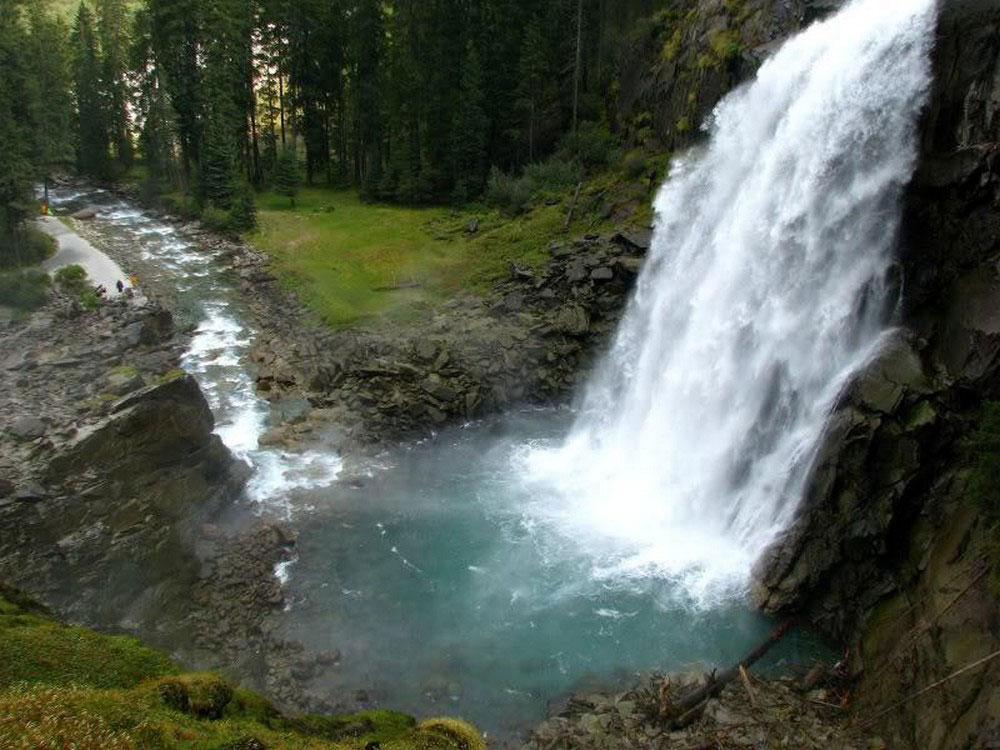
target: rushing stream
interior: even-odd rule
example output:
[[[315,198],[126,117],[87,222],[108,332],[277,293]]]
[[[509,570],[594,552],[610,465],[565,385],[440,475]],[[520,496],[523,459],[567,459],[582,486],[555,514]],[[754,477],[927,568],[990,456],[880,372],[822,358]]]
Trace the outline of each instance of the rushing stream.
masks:
[[[278,625],[282,635],[342,656],[313,689],[423,714],[456,713],[498,733],[542,717],[547,701],[565,693],[629,680],[638,672],[731,662],[764,634],[770,624],[744,604],[751,564],[793,515],[824,420],[845,380],[876,349],[894,300],[891,270],[900,192],[914,167],[914,125],[926,87],[934,0],[860,0],[786,44],[762,69],[756,81],[726,98],[712,118],[708,145],[678,161],[658,198],[655,244],[618,337],[577,410],[528,410],[467,426],[370,458],[346,478],[339,457],[319,444],[294,454],[257,448],[270,408],[254,394],[245,355],[253,332],[230,279],[208,252],[193,245],[183,234],[102,192],[56,193],[55,204],[64,210],[97,203],[104,209],[94,225],[108,253],[172,294],[180,316],[198,328],[183,363],[197,376],[217,416],[219,435],[255,472],[244,502],[247,512],[290,519],[300,533],[296,561],[280,570],[289,604]],[[772,660],[803,658],[817,646],[798,633],[772,652]]]

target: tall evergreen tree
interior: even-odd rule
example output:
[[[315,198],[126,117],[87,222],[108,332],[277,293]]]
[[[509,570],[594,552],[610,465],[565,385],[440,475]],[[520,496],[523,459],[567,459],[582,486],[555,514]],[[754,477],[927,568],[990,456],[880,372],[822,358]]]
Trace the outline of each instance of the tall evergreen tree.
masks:
[[[19,4],[5,0],[0,3],[0,163],[3,167],[0,171],[0,266],[16,264],[24,260],[24,219],[31,214],[31,182],[32,176],[30,123],[32,90],[22,37],[25,31]]]
[[[546,57],[546,47],[538,17],[534,15],[527,26],[522,45],[518,69],[520,78],[517,90],[517,105],[522,114],[523,132],[526,140],[528,161],[534,161],[536,154],[535,148],[540,121],[547,98],[545,92],[549,70]]]
[[[159,71],[159,79],[169,96],[172,109],[175,113],[181,155],[182,173],[186,188],[190,181],[192,168],[199,160],[202,124],[202,93],[201,89],[202,67],[200,63],[202,55],[202,3],[198,0],[146,0],[150,16],[151,41]]]
[[[298,158],[294,149],[286,148],[281,151],[278,159],[274,177],[274,188],[277,193],[289,198],[291,207],[295,208],[295,198],[298,193],[300,183]]]
[[[80,3],[72,35],[73,49],[73,74],[76,99],[76,158],[78,169],[84,174],[100,179],[110,178],[109,138],[107,116],[102,89],[102,68],[93,15],[86,3]]]
[[[479,194],[485,182],[486,166],[486,143],[488,122],[485,114],[482,84],[482,73],[476,45],[470,40],[463,63],[460,93],[453,134],[453,152],[455,172],[455,187],[453,199],[458,202],[463,202]]]
[[[36,13],[31,16],[30,34],[27,39],[28,57],[31,61],[31,70],[37,87],[36,108],[32,118],[35,146],[33,161],[43,182],[46,203],[48,200],[48,185],[53,171],[70,165],[73,161],[72,138],[72,107],[69,56],[67,46],[68,30],[62,21],[49,14]]]
[[[241,161],[244,154],[249,106],[246,92],[250,81],[250,48],[252,19],[248,5],[244,0],[216,0],[206,10],[203,89],[204,99],[204,127],[200,152],[200,195],[204,203],[225,210],[231,209],[239,186]]]
[[[130,118],[128,109],[129,91],[127,76],[129,21],[126,0],[96,0],[96,21],[101,53],[101,79],[105,113],[111,143],[119,169],[125,170],[132,162],[132,144],[129,129]]]
[[[134,19],[130,60],[130,66],[137,81],[137,95],[135,99],[135,109],[139,134],[139,148],[148,173],[147,190],[157,192],[166,184],[173,186],[174,181],[174,149],[175,137],[174,116],[160,73],[160,67],[154,53],[152,19],[147,8],[141,8]]]
[[[380,0],[359,0],[353,16],[354,20],[353,33],[355,45],[352,91],[354,99],[354,144],[355,178],[362,186],[364,194],[369,198],[375,196],[382,176],[382,124],[383,118],[381,92],[382,58],[384,43],[384,24],[383,7]]]

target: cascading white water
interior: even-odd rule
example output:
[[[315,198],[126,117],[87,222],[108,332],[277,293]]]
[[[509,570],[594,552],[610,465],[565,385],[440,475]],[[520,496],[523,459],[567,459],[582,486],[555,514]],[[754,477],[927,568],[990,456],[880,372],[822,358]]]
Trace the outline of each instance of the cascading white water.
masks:
[[[610,576],[665,575],[680,578],[687,593],[700,602],[742,590],[754,560],[794,514],[824,421],[846,378],[873,352],[887,321],[892,292],[888,280],[899,219],[899,197],[915,166],[917,119],[930,83],[929,56],[935,19],[935,0],[854,0],[836,15],[793,38],[762,67],[755,81],[724,99],[710,120],[707,146],[676,161],[656,201],[657,220],[652,250],[610,353],[586,390],[581,414],[562,448],[529,454],[526,474],[544,493],[533,514],[596,551],[597,573]]]

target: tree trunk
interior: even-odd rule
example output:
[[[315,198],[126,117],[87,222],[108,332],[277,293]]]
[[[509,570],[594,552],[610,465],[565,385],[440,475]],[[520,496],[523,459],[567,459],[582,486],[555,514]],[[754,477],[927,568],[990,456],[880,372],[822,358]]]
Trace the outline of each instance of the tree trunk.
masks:
[[[582,51],[582,4],[583,0],[577,0],[577,26],[576,49],[574,76],[573,111],[572,130],[577,131],[578,117],[579,94]]]

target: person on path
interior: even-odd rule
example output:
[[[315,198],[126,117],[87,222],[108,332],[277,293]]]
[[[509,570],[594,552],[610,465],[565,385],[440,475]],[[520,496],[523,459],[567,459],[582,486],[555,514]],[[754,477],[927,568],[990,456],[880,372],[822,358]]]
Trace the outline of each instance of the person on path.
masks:
[[[116,289],[118,293],[118,294],[122,294],[124,291],[124,285],[123,281],[120,279],[116,281]]]

